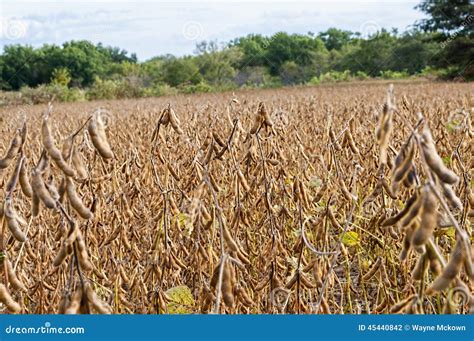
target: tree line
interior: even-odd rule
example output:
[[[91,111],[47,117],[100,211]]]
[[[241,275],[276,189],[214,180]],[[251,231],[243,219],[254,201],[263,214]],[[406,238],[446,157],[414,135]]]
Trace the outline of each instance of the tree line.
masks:
[[[143,62],[138,62],[136,55],[122,49],[84,41],[71,41],[60,45],[47,45],[37,48],[31,46],[13,45],[6,46],[0,57],[0,89],[6,91],[21,91],[26,95],[49,96],[53,94],[64,100],[74,100],[78,98],[111,98],[153,96],[179,92],[201,92],[230,89],[241,87],[269,87],[298,84],[316,84],[328,81],[340,81],[373,77],[398,78],[414,75],[434,74],[439,77],[469,80],[474,79],[474,5],[468,0],[426,0],[416,7],[428,14],[428,18],[416,24],[411,30],[400,33],[394,29],[390,31],[383,29],[365,38],[358,33],[332,28],[320,33],[294,34],[280,32],[270,36],[255,34],[237,38],[223,45],[215,42],[202,42],[197,45],[194,55],[179,57],[169,55],[159,56]]]

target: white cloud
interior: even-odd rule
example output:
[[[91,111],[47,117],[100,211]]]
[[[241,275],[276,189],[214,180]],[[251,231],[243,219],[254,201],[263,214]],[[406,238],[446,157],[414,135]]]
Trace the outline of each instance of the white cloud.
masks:
[[[368,26],[373,27],[397,28],[402,31],[416,20],[422,18],[422,14],[413,9],[417,1],[306,1],[293,2],[283,1],[262,1],[257,3],[245,0],[235,1],[189,1],[185,2],[141,1],[137,2],[114,0],[91,1],[87,0],[77,1],[2,0],[0,7],[0,14],[2,21],[2,38],[0,46],[13,43],[30,44],[37,46],[47,43],[59,44],[72,39],[85,39],[110,45],[118,46],[137,53],[140,59],[146,59],[156,55],[168,53],[181,55],[192,53],[198,40],[217,40],[221,42],[252,33],[270,34],[280,31],[295,33],[319,32],[331,27],[336,27],[356,31]]]

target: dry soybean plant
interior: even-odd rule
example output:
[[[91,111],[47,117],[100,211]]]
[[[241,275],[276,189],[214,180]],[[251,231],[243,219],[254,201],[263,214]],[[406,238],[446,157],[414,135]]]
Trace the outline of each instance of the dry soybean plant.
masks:
[[[462,84],[400,83],[394,87],[381,84],[355,86],[349,85],[202,95],[115,102],[66,104],[1,109],[0,210],[0,310],[4,313],[116,314],[129,313],[143,314],[194,313],[259,314],[468,313],[474,311],[472,225],[474,215],[472,119],[474,104],[469,86]]]

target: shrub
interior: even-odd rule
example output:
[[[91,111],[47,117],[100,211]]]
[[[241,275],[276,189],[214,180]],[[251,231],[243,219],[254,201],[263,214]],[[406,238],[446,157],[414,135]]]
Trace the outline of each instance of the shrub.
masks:
[[[316,79],[313,77],[310,82],[311,84],[328,83],[337,82],[348,81],[352,78],[349,70],[345,70],[344,72],[334,71],[327,72],[323,74],[322,74]]]
[[[409,77],[409,75],[407,71],[395,71],[388,70],[384,71],[381,71],[380,74],[381,78],[386,79],[401,79]]]
[[[17,92],[7,91],[0,91],[0,106],[11,105],[15,105],[22,104],[21,93]]]
[[[368,74],[362,71],[357,71],[355,75],[355,78],[359,80],[365,80],[369,78]]]
[[[303,74],[302,69],[298,64],[293,61],[287,61],[281,66],[280,70],[281,80],[283,84],[288,85],[300,83],[303,79]]]
[[[53,71],[50,84],[54,85],[65,86],[63,87],[68,87],[71,80],[72,79],[69,70],[66,68],[58,68]]]
[[[121,78],[117,80],[104,80],[97,77],[94,82],[92,86],[87,90],[87,98],[91,100],[110,99],[137,98],[144,97],[146,93],[145,89],[142,85],[141,80],[137,77],[131,77]]]
[[[127,77],[116,81],[116,98],[138,98],[143,97],[145,93],[145,89],[142,85],[141,80],[137,77]]]
[[[36,104],[47,103],[53,100],[61,102],[71,102],[85,100],[84,91],[76,88],[69,88],[66,86],[54,84],[50,84],[48,85],[41,85],[35,88],[26,87],[20,88],[20,94],[19,98],[22,103],[32,104]]]
[[[282,80],[277,76],[272,76],[274,77],[269,77],[267,81],[264,83],[263,87],[266,88],[278,88],[282,86]]]
[[[86,95],[87,99],[91,100],[104,99],[112,99],[116,98],[117,90],[117,85],[114,81],[110,80],[104,80],[98,77],[97,76],[92,86],[87,89]]]
[[[240,87],[240,86],[255,87],[265,85],[269,79],[269,75],[266,69],[262,66],[248,66],[238,71],[234,79],[235,84]]]
[[[201,82],[200,83],[193,85],[195,84],[190,84],[182,86],[178,88],[180,92],[187,94],[194,93],[203,93],[212,92],[213,88],[209,85],[205,83]]]

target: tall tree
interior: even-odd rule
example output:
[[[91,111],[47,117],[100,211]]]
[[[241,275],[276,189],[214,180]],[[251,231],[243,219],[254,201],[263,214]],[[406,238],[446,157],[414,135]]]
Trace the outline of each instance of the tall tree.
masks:
[[[437,40],[441,42],[441,49],[434,57],[435,64],[439,67],[448,68],[450,78],[462,78],[467,80],[474,79],[474,5],[471,0],[424,0],[416,7],[430,16],[418,23],[419,27],[428,32],[438,32]]]
[[[2,62],[3,66],[1,72],[3,87],[7,90],[17,90],[24,86],[35,86],[41,83],[42,81],[39,68],[35,67],[38,61],[39,57],[38,51],[30,46],[10,45],[5,47],[2,56]]]
[[[423,0],[416,8],[424,12],[430,16],[429,18],[422,20],[418,23],[419,27],[426,31],[438,31],[448,35],[456,32],[461,35],[466,35],[474,33],[474,6],[471,0]]]
[[[318,35],[322,40],[328,50],[334,50],[332,49],[340,50],[343,46],[347,44],[351,41],[354,32],[339,29],[335,28],[329,28],[327,31],[323,32]]]

